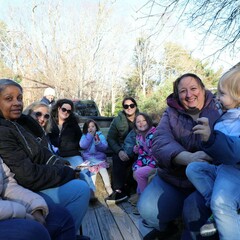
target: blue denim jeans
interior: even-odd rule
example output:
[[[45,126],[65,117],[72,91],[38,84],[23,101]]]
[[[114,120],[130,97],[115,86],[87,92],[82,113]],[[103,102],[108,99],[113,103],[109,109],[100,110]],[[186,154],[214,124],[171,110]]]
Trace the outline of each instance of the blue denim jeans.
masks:
[[[0,239],[15,240],[67,240],[65,239],[74,240],[75,238],[75,228],[73,220],[69,213],[66,209],[61,207],[54,204],[49,204],[49,213],[46,219],[46,227],[36,221],[32,220],[24,219],[11,219],[0,221]]]
[[[205,199],[207,206],[211,207],[212,212],[217,225],[219,235],[220,239],[240,239],[240,217],[239,213],[240,199],[240,193],[239,189],[240,181],[240,170],[230,165],[223,165],[217,166],[206,163],[191,163],[187,168],[186,173],[189,178],[193,183],[197,189],[202,195]]]
[[[52,240],[67,240],[65,239],[71,240],[75,240],[76,232],[75,228],[75,224],[71,215],[67,209],[57,204],[48,203],[49,211],[49,213],[46,219],[46,227],[50,235]]]
[[[182,216],[185,228],[182,234],[182,240],[201,240],[199,239],[208,240],[214,240],[219,239],[217,235],[210,237],[204,237],[206,238],[201,237],[200,233],[199,232],[201,226],[204,225],[211,214],[211,210],[207,207],[206,208],[205,200],[201,194],[197,191],[196,191],[192,193],[185,199],[182,212]]]
[[[216,222],[219,235],[222,240],[236,239],[240,239],[240,193],[239,189],[240,183],[240,169],[235,168],[234,166],[228,165],[220,165],[217,171],[217,175],[214,186],[212,194],[211,205],[211,209],[213,213]]]
[[[177,188],[167,183],[163,180],[156,174],[152,180],[142,193],[138,202],[138,209],[140,214],[145,221],[151,226],[159,230],[164,230],[169,222],[182,215],[185,228],[182,235],[182,240],[216,239],[216,236],[209,238],[202,238],[199,233],[199,229],[207,220],[211,213],[210,209],[206,207],[204,199],[200,193],[196,191],[192,193],[185,193],[181,191]]]
[[[43,240],[51,240],[51,238],[47,230],[44,226],[37,222],[32,220],[22,219],[10,219],[6,220],[0,221],[0,239],[15,240]]]
[[[85,215],[88,208],[90,196],[90,190],[88,186],[84,181],[76,179],[76,180],[69,181],[69,182],[65,184],[55,188],[52,188],[40,191],[39,193],[46,201],[49,204],[53,202],[58,204],[61,206],[66,208],[71,214],[73,218],[75,225],[76,233],[78,232],[83,218]]]
[[[145,221],[151,226],[159,230],[164,230],[169,222],[175,219],[180,216],[181,216],[182,212],[183,206],[184,201],[187,196],[186,194],[182,192],[178,189],[170,184],[167,183],[163,180],[157,175],[155,175],[152,180],[142,193],[138,202],[138,209],[140,214]]]
[[[205,199],[207,208],[208,207],[210,207],[211,198],[212,196],[212,192],[215,181],[217,174],[217,166],[206,162],[192,162],[187,166],[186,170],[186,174],[188,178],[199,192],[200,192]]]

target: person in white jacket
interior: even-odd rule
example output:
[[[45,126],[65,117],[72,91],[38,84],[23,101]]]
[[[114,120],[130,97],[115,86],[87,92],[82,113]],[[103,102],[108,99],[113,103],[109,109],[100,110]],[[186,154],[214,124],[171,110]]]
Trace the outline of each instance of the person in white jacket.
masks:
[[[45,201],[40,195],[20,186],[14,178],[14,175],[0,157],[0,239],[17,240],[34,240],[67,239],[75,239],[75,229],[73,220],[70,214],[63,208],[56,205],[52,205],[48,206]]]

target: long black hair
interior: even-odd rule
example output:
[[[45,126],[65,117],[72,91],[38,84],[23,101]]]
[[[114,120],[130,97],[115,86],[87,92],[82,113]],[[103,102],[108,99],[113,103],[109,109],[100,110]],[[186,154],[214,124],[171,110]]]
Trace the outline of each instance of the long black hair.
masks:
[[[56,104],[55,102],[51,109],[51,114],[53,119],[57,122],[58,122],[58,108],[60,108],[63,106],[61,105],[68,104],[70,105],[72,110],[69,116],[69,117],[73,117],[74,115],[74,105],[72,100],[68,99],[60,99],[56,101]]]

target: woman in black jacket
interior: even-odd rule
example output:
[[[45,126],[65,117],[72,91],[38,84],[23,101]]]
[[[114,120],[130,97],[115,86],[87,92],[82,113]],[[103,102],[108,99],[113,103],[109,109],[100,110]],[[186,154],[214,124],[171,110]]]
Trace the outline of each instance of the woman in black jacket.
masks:
[[[51,111],[52,119],[52,127],[48,135],[51,142],[54,146],[58,148],[58,155],[62,157],[67,158],[73,167],[77,167],[78,161],[82,162],[83,161],[81,157],[80,150],[79,142],[82,135],[82,132],[79,126],[76,118],[74,114],[74,106],[72,101],[68,99],[59,99],[52,107]],[[75,163],[76,160],[76,165]]]
[[[38,123],[30,117],[22,114],[23,106],[23,89],[19,84],[9,79],[0,79],[0,154],[4,161],[15,175],[15,177],[19,184],[33,191],[37,192],[44,197],[47,202],[52,201],[66,207],[72,215],[75,222],[77,232],[88,207],[89,197],[89,189],[86,183],[78,179],[79,175],[73,169],[66,165],[41,144],[42,129]]]
[[[73,102],[69,99],[59,99],[52,107],[51,111],[52,121],[52,126],[50,131],[48,134],[51,143],[56,150],[57,147],[57,154],[61,157],[68,161],[74,169],[83,163],[83,160],[81,156],[80,149],[80,144],[79,144],[82,134],[82,132],[78,124],[76,116],[74,114],[74,106]],[[94,194],[96,188],[91,178],[91,173],[87,169],[83,169],[80,174],[80,178],[86,181],[91,189],[91,202],[93,203],[97,200]]]

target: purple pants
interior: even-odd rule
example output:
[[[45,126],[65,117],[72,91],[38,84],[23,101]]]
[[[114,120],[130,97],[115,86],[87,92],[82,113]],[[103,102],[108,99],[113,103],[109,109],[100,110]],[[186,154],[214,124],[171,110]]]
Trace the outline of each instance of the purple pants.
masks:
[[[133,173],[133,176],[135,180],[136,180],[138,185],[137,186],[137,193],[140,194],[143,192],[146,187],[148,183],[148,179],[149,175],[154,169],[154,168],[148,166],[138,167]]]

